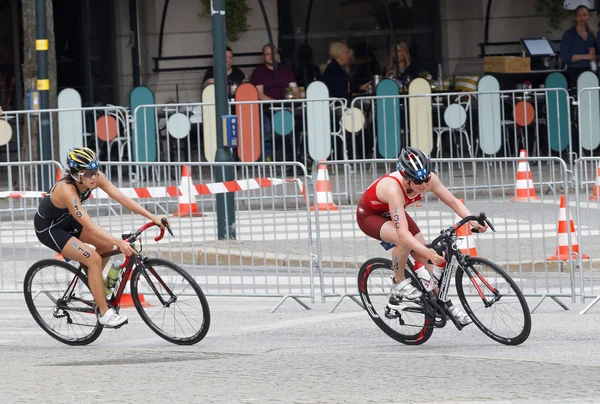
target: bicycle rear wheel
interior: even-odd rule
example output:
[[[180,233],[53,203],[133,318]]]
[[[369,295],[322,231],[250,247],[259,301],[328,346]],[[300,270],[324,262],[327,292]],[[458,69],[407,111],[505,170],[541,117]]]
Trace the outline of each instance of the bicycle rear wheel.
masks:
[[[134,304],[143,321],[159,336],[172,343],[182,345],[192,345],[202,340],[207,333],[210,326],[210,313],[208,303],[199,285],[184,269],[169,261],[157,258],[143,260],[143,267],[139,266],[135,269],[131,278],[131,293]]]
[[[423,309],[419,303],[407,301],[400,302],[399,308],[390,310],[388,306],[389,293],[393,285],[394,273],[391,264],[391,260],[383,258],[373,258],[363,264],[358,275],[358,284],[361,300],[371,318],[380,329],[390,337],[399,342],[409,345],[416,345],[425,343],[432,335],[434,321]]]
[[[518,345],[527,340],[531,330],[531,315],[526,301],[520,289],[509,275],[495,264],[485,259],[476,257],[468,257],[465,264],[472,272],[472,278],[462,267],[458,267],[456,273],[456,286],[458,295],[464,308],[478,328],[495,341],[507,345]],[[463,281],[463,273],[468,275]]]
[[[27,306],[34,319],[42,329],[52,337],[61,342],[70,345],[86,345],[96,340],[104,328],[99,324],[94,310],[95,302],[88,285],[87,277],[72,265],[62,261],[51,259],[39,261],[31,266],[24,279],[24,295]]]

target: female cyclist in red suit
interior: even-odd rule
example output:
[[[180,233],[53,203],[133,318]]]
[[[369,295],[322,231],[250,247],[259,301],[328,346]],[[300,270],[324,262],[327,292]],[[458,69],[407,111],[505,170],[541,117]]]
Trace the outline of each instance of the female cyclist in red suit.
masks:
[[[420,298],[422,293],[411,284],[411,280],[404,277],[404,270],[410,254],[415,260],[414,270],[427,288],[437,293],[437,285],[445,260],[432,249],[427,248],[425,240],[418,226],[404,209],[410,205],[420,200],[425,192],[432,192],[461,218],[471,215],[466,206],[451,193],[440,181],[436,174],[432,172],[430,158],[423,151],[408,147],[402,150],[398,158],[397,171],[383,176],[370,185],[363,195],[357,208],[357,221],[361,230],[369,236],[392,246],[392,263],[395,276],[388,303],[390,307],[397,305],[402,298],[412,300]],[[449,308],[460,323],[467,324],[472,322],[468,315],[448,301]],[[473,221],[469,224],[480,233],[486,231],[487,227]],[[434,265],[426,264],[430,260]]]

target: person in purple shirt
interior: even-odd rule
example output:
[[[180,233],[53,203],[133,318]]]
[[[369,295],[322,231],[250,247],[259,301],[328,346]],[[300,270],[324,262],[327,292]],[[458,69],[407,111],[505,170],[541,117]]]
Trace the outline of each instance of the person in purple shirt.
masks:
[[[277,49],[275,49],[275,60],[277,60],[277,68],[276,77],[274,77],[274,65],[272,51],[270,44],[263,45],[263,53],[264,63],[256,67],[252,73],[250,81],[258,90],[260,100],[281,100],[285,98],[285,90],[292,82],[294,86],[294,97],[299,99],[299,91],[296,85],[296,80],[293,73],[290,68],[283,64],[279,63],[280,58]]]
[[[294,98],[299,99],[300,95],[294,75],[291,69],[285,65],[279,63],[280,59],[277,49],[275,48],[275,58],[273,55],[271,44],[267,44],[262,47],[264,63],[256,67],[252,73],[250,81],[257,89],[260,100],[285,100],[286,88],[292,87]],[[262,105],[262,120],[264,151],[263,160],[270,161],[275,160],[279,160],[280,156],[284,156],[284,161],[295,161],[295,151],[299,149],[300,135],[298,130],[295,131],[294,136],[281,136],[274,133],[272,125],[272,116],[275,112],[270,107],[291,107],[291,104],[275,104]],[[295,122],[296,126],[302,122],[301,117],[296,117]],[[274,73],[274,59],[277,64],[277,69]],[[274,155],[273,150],[273,143],[277,150]]]
[[[576,8],[575,13],[575,19],[573,27],[566,31],[562,37],[560,47],[560,55],[564,63],[568,68],[571,78],[571,87],[575,86],[578,77],[582,72],[591,70],[591,62],[597,60],[597,56],[600,52],[600,47],[597,37],[588,25],[589,9],[585,6],[581,5]]]

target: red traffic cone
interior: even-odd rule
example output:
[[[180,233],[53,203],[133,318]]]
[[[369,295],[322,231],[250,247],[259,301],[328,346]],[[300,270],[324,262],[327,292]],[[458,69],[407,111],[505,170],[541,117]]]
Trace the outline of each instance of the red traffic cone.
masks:
[[[319,164],[316,182],[316,195],[317,209],[321,211],[340,210],[333,202],[333,198],[331,190],[331,186],[328,174],[327,164]],[[315,211],[315,207],[313,204],[311,207],[311,211]]]
[[[567,260],[571,257],[575,258],[579,255],[579,251],[575,228],[573,219],[571,218],[568,226],[566,222],[566,199],[564,195],[560,198],[560,205],[558,227],[558,245],[556,249],[556,254],[546,260],[550,261]],[[571,242],[572,250],[571,255],[569,252],[568,237],[568,233],[571,233]],[[589,255],[581,254],[583,259],[589,259]]]
[[[597,177],[595,183],[593,194],[590,198],[590,200],[595,201],[600,200],[600,167],[598,167]]]
[[[528,162],[524,160],[519,161],[517,176],[516,179],[516,194],[512,201],[518,201],[534,199],[534,200],[539,199],[536,195],[535,190],[533,184],[531,171]],[[527,154],[526,150],[520,150],[520,158],[526,158]]]
[[[193,184],[189,166],[184,166],[182,169],[182,176],[179,189],[180,193],[178,200],[178,209],[174,216],[183,217],[187,217],[192,216],[196,217],[202,215],[198,208],[195,197],[197,191]]]
[[[460,249],[461,253],[472,256],[477,256],[478,254],[476,247],[475,237],[472,232],[470,224],[466,223],[457,230],[456,234],[457,238],[459,238],[463,240],[460,245],[464,247]],[[462,218],[455,214],[455,222],[459,222]],[[460,199],[460,200],[464,205],[464,200]]]

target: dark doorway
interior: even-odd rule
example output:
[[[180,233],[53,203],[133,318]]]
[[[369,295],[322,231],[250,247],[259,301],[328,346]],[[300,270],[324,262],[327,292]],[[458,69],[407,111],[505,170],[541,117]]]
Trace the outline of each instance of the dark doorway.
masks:
[[[114,47],[115,43],[114,0],[83,0],[75,2],[69,1],[53,0],[56,44],[57,72],[58,91],[68,87],[76,89],[81,95],[83,102],[85,106],[115,104],[116,67]]]
[[[5,110],[16,109],[16,84],[15,65],[19,67],[20,63],[14,64],[14,30],[20,33],[20,20],[13,21],[13,16],[12,9],[15,5],[13,1],[9,0],[0,0],[0,106]],[[20,10],[17,11],[20,16]]]

